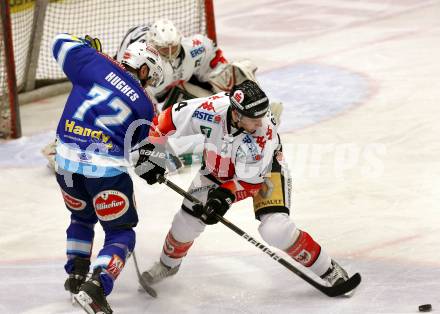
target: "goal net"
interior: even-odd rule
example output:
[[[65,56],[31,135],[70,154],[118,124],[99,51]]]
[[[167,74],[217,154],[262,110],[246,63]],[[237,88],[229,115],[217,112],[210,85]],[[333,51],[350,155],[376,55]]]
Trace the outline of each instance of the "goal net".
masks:
[[[171,19],[179,30],[186,36],[197,33],[205,34],[215,41],[215,28],[213,10],[213,0],[93,0],[1,0],[9,1],[15,65],[16,83],[18,92],[30,91],[41,86],[64,80],[65,76],[51,56],[51,43],[56,34],[64,32],[82,36],[88,34],[101,40],[104,53],[114,56],[126,32],[131,27],[152,22],[157,19],[163,17]],[[3,52],[7,47],[2,44],[0,54],[1,58],[0,91],[0,108],[9,108],[4,99],[7,78],[3,67],[8,61]],[[0,137],[10,136],[10,125],[0,114]],[[6,109],[2,110],[11,114],[10,109]]]

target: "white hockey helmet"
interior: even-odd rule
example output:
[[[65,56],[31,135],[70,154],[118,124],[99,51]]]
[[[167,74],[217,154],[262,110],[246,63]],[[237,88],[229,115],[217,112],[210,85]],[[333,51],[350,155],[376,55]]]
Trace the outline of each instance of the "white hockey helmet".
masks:
[[[128,46],[124,53],[121,63],[127,65],[136,70],[139,70],[145,63],[149,69],[147,84],[153,87],[157,87],[163,80],[164,76],[163,72],[162,61],[157,50],[151,45],[149,45],[144,42],[138,42],[133,43]]]
[[[182,36],[171,20],[163,18],[157,20],[151,25],[149,30],[146,35],[147,42],[153,44],[157,50],[158,50],[162,57],[171,61],[175,59],[179,55],[181,48],[181,42]]]

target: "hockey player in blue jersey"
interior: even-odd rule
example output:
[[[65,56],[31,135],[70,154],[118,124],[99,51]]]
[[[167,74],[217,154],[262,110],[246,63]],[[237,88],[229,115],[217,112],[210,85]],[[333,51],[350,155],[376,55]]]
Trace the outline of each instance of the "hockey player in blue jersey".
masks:
[[[124,266],[135,245],[135,227],[138,221],[133,191],[133,183],[126,169],[130,164],[129,152],[148,135],[150,121],[154,114],[154,107],[144,90],[145,85],[156,86],[163,80],[161,60],[156,50],[144,43],[134,43],[127,48],[120,64],[100,51],[100,43],[98,39],[87,36],[83,39],[67,34],[60,34],[55,37],[53,45],[53,56],[73,85],[57,128],[57,140],[56,155],[57,179],[65,204],[71,215],[71,222],[67,229],[67,262],[64,267],[68,275],[64,288],[71,292],[78,303],[89,313],[113,313],[106,299],[112,290],[114,283]],[[94,226],[99,221],[106,234],[104,244],[93,264],[91,277],[86,280],[89,271],[94,235]],[[141,175],[144,179],[157,176],[154,169]]]

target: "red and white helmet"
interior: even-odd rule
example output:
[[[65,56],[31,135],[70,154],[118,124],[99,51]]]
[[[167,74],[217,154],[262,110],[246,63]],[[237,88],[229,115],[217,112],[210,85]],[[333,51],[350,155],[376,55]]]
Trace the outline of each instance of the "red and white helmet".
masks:
[[[121,63],[129,66],[134,69],[139,70],[145,63],[149,69],[149,72],[147,80],[147,84],[153,87],[157,87],[163,80],[164,76],[163,72],[162,61],[157,50],[153,46],[149,45],[144,42],[138,42],[133,43],[128,46],[124,53]]]
[[[175,59],[180,52],[181,48],[181,42],[182,36],[173,23],[167,19],[163,18],[157,20],[151,25],[149,30],[146,35],[146,39],[148,43],[153,44],[157,50],[158,50],[162,57],[171,61]]]

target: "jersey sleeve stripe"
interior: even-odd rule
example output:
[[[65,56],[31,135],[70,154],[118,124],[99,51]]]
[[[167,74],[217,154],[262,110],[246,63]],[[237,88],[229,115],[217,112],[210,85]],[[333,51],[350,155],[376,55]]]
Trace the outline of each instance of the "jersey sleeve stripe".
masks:
[[[82,43],[80,42],[63,42],[59,50],[57,55],[56,56],[54,51],[55,58],[62,69],[64,69],[64,63],[67,55],[70,50],[78,46],[82,45]]]

